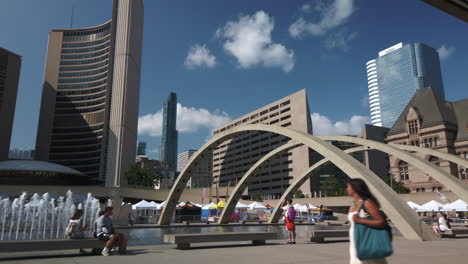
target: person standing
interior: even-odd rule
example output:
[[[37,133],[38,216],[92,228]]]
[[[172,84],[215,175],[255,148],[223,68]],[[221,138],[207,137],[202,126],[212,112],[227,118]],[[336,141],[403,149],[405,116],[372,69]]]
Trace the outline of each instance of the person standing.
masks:
[[[285,200],[283,204],[283,208],[285,205],[286,207],[284,211],[284,218],[286,226],[286,228],[288,232],[288,240],[287,244],[296,244],[296,235],[295,226],[294,219],[295,221],[296,212],[293,206],[292,205],[292,199],[288,198],[290,199]]]
[[[126,253],[127,242],[126,238],[123,234],[119,233],[115,233],[112,222],[113,208],[111,207],[106,207],[103,211],[103,215],[98,218],[96,222],[97,232],[96,230],[98,239],[102,240],[107,241],[105,248],[102,250],[101,254],[104,256],[109,256],[109,253],[112,247],[115,245],[119,247],[119,253],[124,254]]]
[[[356,244],[360,242],[355,240],[355,236],[354,232],[356,224],[361,224],[371,228],[382,229],[389,227],[380,209],[380,206],[377,200],[370,191],[366,183],[361,179],[351,179],[348,184],[346,189],[349,196],[353,198],[353,203],[349,211],[348,218],[351,224],[349,232],[350,248],[350,264],[386,264],[387,262],[385,258],[376,259],[361,261],[357,256]],[[366,219],[369,215],[372,219]]]

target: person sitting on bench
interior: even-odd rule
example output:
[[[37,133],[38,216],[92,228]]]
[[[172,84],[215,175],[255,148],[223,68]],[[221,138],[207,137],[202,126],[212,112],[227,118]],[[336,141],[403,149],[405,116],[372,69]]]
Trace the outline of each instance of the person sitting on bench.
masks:
[[[106,207],[102,216],[97,219],[97,235],[98,239],[102,240],[107,241],[105,248],[102,250],[101,254],[104,256],[109,256],[110,249],[115,245],[119,247],[119,253],[124,254],[126,253],[127,242],[126,238],[123,234],[119,233],[115,233],[112,223],[111,217],[113,213],[113,207]]]

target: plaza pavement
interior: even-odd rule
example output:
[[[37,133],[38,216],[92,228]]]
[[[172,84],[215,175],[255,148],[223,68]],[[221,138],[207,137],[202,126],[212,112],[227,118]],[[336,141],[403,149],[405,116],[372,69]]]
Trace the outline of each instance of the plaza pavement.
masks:
[[[12,253],[0,254],[0,263],[17,264],[60,264],[64,263],[89,264],[121,264],[125,263],[144,264],[166,263],[171,264],[195,264],[199,263],[208,264],[212,263],[229,264],[239,264],[257,263],[280,264],[293,263],[297,264],[308,263],[315,263],[338,264],[348,263],[348,252],[349,246],[348,242],[338,242],[318,244],[300,241],[295,245],[285,245],[283,241],[272,241],[266,246],[252,246],[247,243],[194,244],[195,248],[188,250],[180,250],[174,249],[174,245],[146,246],[130,247],[128,255],[112,255],[108,257],[96,256],[78,256],[75,251],[64,251],[31,253]],[[409,263],[413,264],[444,263],[467,263],[468,257],[468,238],[449,239],[433,242],[419,242],[406,240],[398,238],[394,241],[395,254],[389,258],[389,263],[400,264]]]

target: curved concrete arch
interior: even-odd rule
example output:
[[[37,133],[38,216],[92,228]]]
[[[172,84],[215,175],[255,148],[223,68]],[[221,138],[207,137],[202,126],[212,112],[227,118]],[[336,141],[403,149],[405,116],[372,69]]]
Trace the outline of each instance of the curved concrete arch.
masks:
[[[283,211],[282,206],[283,201],[298,190],[305,182],[315,170],[319,169],[321,166],[331,161],[325,158],[318,161],[309,168],[293,181],[287,189],[286,189],[276,205],[269,220],[269,223],[277,223],[280,219]],[[344,150],[347,154],[362,151],[370,150],[371,148],[364,146],[357,147]]]
[[[159,220],[159,225],[168,225],[173,214],[177,203],[186,184],[191,175],[191,171],[199,158],[203,153],[221,140],[225,140],[243,132],[252,131],[262,131],[276,133],[288,137],[297,142],[302,143],[315,151],[332,162],[345,173],[351,177],[365,179],[371,190],[380,201],[387,215],[395,224],[407,239],[416,240],[432,240],[434,237],[427,225],[421,225],[418,217],[414,211],[406,205],[404,201],[399,198],[397,194],[376,175],[362,164],[346,153],[334,146],[316,137],[291,129],[278,126],[260,124],[239,126],[218,134],[208,141],[191,159],[186,167],[178,177],[166,200],[167,204]],[[398,151],[405,152],[400,150],[394,149]]]
[[[232,191],[230,195],[226,205],[223,209],[220,217],[218,221],[219,224],[228,224],[230,217],[234,210],[236,205],[249,183],[249,181],[252,177],[251,176],[255,171],[267,161],[276,155],[283,151],[289,150],[303,145],[302,143],[290,142],[279,147],[271,151],[259,160],[246,172]]]
[[[468,160],[467,160],[455,155],[440,151],[429,148],[426,148],[408,145],[404,145],[400,144],[391,143],[387,145],[389,145],[403,150],[416,152],[440,158],[441,159],[449,161],[463,167],[468,167]]]
[[[405,151],[399,149],[393,146],[378,142],[356,137],[344,136],[319,136],[322,140],[347,142],[370,147],[387,153],[407,162],[416,168],[424,172],[431,177],[441,183],[446,187],[457,195],[462,200],[468,201],[468,185],[465,184],[460,180],[439,167],[428,162],[423,159]]]

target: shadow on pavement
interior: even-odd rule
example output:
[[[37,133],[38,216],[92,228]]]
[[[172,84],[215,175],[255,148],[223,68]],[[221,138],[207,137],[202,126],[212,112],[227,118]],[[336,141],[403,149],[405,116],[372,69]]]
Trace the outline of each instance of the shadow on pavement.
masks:
[[[61,254],[39,255],[14,256],[8,257],[0,257],[0,263],[3,262],[17,260],[22,260],[43,259],[66,258],[81,257],[87,257],[85,256],[92,257],[90,256],[104,257],[99,254],[88,253],[68,254],[65,253]],[[148,252],[146,249],[137,249],[133,250],[128,250],[126,254],[124,255],[132,255],[130,256],[144,254]],[[121,255],[118,253],[114,253],[109,256],[110,257],[117,256]]]

